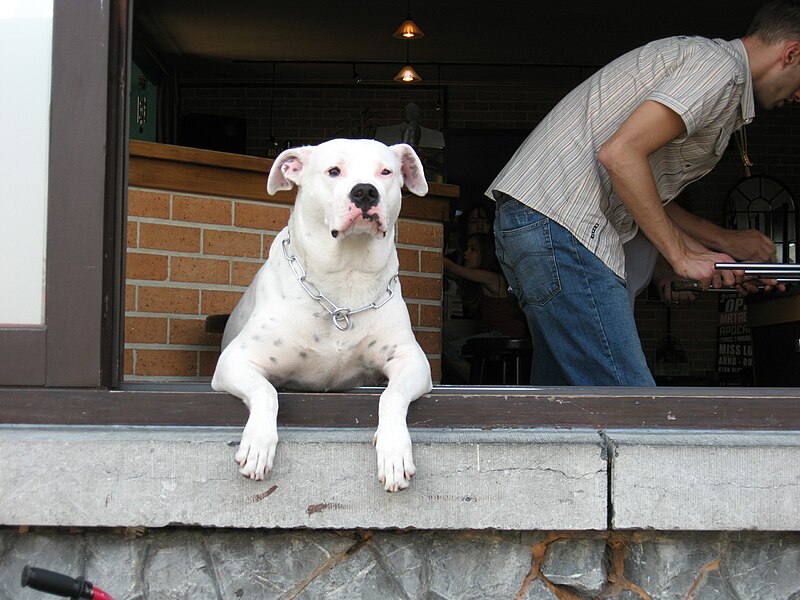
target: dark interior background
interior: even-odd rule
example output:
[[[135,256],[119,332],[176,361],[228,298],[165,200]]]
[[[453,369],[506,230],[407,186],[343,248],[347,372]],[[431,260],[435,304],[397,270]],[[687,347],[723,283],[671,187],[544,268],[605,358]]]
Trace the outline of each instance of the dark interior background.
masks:
[[[766,2],[762,0],[706,0],[701,3],[680,0],[668,4],[633,0],[548,2],[512,0],[497,4],[472,0],[350,0],[342,1],[308,0],[292,3],[263,0],[134,0],[134,24],[138,42],[149,49],[167,70],[177,72],[187,80],[265,81],[271,78],[271,62],[280,61],[279,77],[283,80],[308,80],[351,81],[353,62],[365,82],[386,82],[406,58],[405,44],[391,35],[409,13],[424,32],[426,37],[411,42],[410,57],[425,81],[435,80],[440,66],[442,79],[502,80],[530,78],[530,72],[504,69],[514,65],[552,65],[597,66],[642,43],[673,34],[696,34],[729,39],[743,34],[755,10]],[[378,63],[389,63],[397,67],[388,74]],[[505,66],[474,70],[478,64]]]
[[[765,1],[724,1],[656,3],[632,1],[506,2],[500,5],[471,1],[394,2],[387,0],[309,1],[285,4],[267,0],[133,0],[132,96],[148,93],[150,110],[146,125],[131,124],[131,137],[262,156],[288,145],[313,144],[334,137],[373,137],[381,128],[402,124],[408,103],[419,106],[421,126],[444,136],[444,149],[420,147],[429,178],[461,186],[462,196],[453,213],[479,196],[522,139],[563,95],[598,67],[637,45],[672,34],[694,34],[730,39],[744,35],[753,14]],[[751,377],[718,373],[719,295],[705,294],[690,308],[671,309],[646,293],[637,300],[636,314],[645,351],[652,367],[665,341],[676,338],[686,354],[689,370],[678,378],[662,378],[684,384],[752,383]],[[753,173],[773,176],[791,191],[800,187],[800,160],[796,151],[800,112],[795,105],[773,112],[758,111],[755,122],[747,128]],[[717,169],[690,189],[692,210],[718,224],[724,224],[724,200],[744,173],[733,142]],[[407,42],[393,37],[394,30],[409,14],[424,32],[424,38]],[[401,84],[391,79],[408,59],[422,77],[421,83]]]

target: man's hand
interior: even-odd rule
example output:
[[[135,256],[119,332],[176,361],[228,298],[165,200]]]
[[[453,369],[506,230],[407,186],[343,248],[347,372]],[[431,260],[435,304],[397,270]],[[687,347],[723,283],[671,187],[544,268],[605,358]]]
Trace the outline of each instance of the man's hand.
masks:
[[[701,289],[706,289],[710,287],[716,287],[735,286],[742,283],[744,279],[744,271],[730,270],[719,271],[715,269],[715,263],[722,262],[735,262],[732,256],[710,250],[690,235],[678,229],[681,242],[680,249],[671,262],[671,266],[677,278],[697,282]]]
[[[732,256],[738,261],[759,262],[776,262],[776,251],[774,242],[768,237],[759,231],[754,229],[746,230],[726,230],[725,237],[723,244],[720,249],[726,252]]]
[[[669,264],[663,257],[659,255],[653,272],[652,281],[658,292],[660,299],[666,304],[674,306],[693,303],[699,295],[696,292],[683,290],[679,291],[672,289],[673,283],[688,283],[687,281],[677,276],[674,272]]]
[[[734,260],[716,260],[716,262],[737,262],[741,261],[760,262],[775,262],[775,245],[767,236],[756,230],[735,230],[723,228],[687,211],[675,202],[670,202],[664,209],[675,225],[683,232],[684,243],[690,248],[701,255],[714,251],[722,252]],[[738,292],[742,294],[753,293],[761,290],[757,287],[758,281],[751,283],[739,271],[733,271]],[[717,280],[709,279],[708,285],[718,285]],[[729,285],[730,279],[722,277],[722,281]],[[697,279],[701,283],[705,284],[704,280]],[[769,280],[764,283],[775,283]]]

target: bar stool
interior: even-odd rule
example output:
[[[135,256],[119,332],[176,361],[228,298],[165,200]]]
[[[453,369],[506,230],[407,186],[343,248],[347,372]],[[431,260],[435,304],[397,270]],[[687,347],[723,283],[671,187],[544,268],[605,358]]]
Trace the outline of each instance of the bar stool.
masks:
[[[463,355],[470,359],[470,369],[469,384],[527,385],[530,381],[532,354],[533,350],[532,341],[528,338],[494,337],[477,337],[468,340],[465,344],[462,351]]]

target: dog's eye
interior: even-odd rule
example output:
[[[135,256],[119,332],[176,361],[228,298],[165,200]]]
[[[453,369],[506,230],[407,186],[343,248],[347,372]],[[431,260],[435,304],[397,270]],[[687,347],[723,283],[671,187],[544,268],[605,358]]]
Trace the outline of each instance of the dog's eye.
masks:
[[[341,172],[340,168],[336,167],[332,167],[327,172],[330,177],[338,177],[341,173]]]
[[[393,174],[392,173],[392,171],[388,169],[383,169],[381,173],[381,174],[385,176]]]

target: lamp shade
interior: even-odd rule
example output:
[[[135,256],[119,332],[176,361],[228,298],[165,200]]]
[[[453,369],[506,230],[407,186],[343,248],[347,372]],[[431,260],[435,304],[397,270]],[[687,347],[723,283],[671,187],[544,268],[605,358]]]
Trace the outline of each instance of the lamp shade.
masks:
[[[397,29],[393,35],[395,38],[404,39],[416,39],[424,37],[424,34],[414,21],[409,18],[407,18]]]
[[[406,65],[395,75],[394,80],[400,82],[408,82],[406,83],[422,81],[421,77],[410,65]]]

